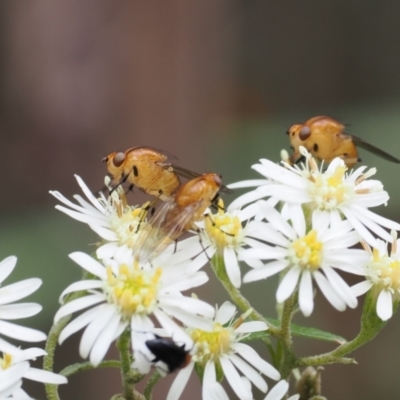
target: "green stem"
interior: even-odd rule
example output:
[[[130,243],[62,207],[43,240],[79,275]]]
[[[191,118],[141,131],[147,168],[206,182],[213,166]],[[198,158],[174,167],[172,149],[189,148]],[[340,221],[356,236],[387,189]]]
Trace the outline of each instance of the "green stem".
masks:
[[[365,299],[361,321],[361,328],[359,334],[352,340],[343,344],[330,352],[315,356],[303,358],[299,360],[299,365],[308,366],[312,366],[336,363],[356,363],[353,359],[343,357],[345,356],[373,339],[386,324],[386,321],[382,321],[376,314],[376,297],[370,290]]]
[[[246,312],[250,309],[252,309],[250,316],[252,320],[264,322],[268,327],[268,333],[273,336],[277,337],[280,333],[279,329],[270,323],[258,312],[254,308],[250,303],[230,281],[229,277],[227,275],[224,263],[223,258],[217,254],[213,256],[211,261],[211,265],[214,272],[217,277],[221,282],[225,289],[228,293],[232,300],[239,308],[242,312]]]
[[[151,400],[152,398],[152,392],[155,385],[161,377],[160,373],[156,370],[147,383],[144,390],[144,396],[146,400]]]
[[[97,368],[118,368],[122,367],[120,361],[116,360],[106,360],[108,361],[103,361],[96,367],[95,367],[89,362],[77,363],[70,365],[62,370],[61,372],[60,370],[60,375],[62,375],[66,377],[68,377],[77,373],[80,372]]]
[[[117,341],[117,347],[119,351],[121,364],[121,368],[122,382],[124,396],[126,400],[134,400],[134,386],[136,374],[134,374],[131,368],[130,343],[130,330],[126,329],[120,336]]]
[[[54,359],[55,351],[60,334],[63,329],[68,323],[72,319],[72,314],[63,318],[56,324],[52,326],[49,333],[47,341],[45,347],[46,354],[43,361],[43,369],[51,372],[53,371]],[[45,384],[46,395],[48,400],[59,400],[58,389],[58,385],[50,384]]]
[[[297,291],[295,291],[284,303],[281,316],[280,337],[279,336],[282,353],[281,351],[280,370],[283,379],[289,376],[294,368],[297,366],[297,360],[294,354],[293,347],[293,341],[291,333],[291,324],[292,318],[297,306]]]
[[[72,317],[72,314],[61,318],[57,324],[53,325],[50,330],[46,343],[45,348],[46,354],[43,361],[43,369],[47,371],[53,372],[54,359],[56,346],[60,335],[65,326],[68,324]],[[59,400],[58,389],[58,385],[50,384],[45,384],[46,395],[48,400]],[[66,304],[76,299],[81,297],[87,293],[86,291],[79,291],[81,292],[70,293],[65,299],[64,304]],[[83,270],[82,279],[87,279],[87,272]]]

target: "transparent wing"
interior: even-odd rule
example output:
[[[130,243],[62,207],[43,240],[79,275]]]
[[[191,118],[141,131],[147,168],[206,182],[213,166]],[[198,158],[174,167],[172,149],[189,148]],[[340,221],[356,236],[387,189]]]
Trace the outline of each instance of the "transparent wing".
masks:
[[[400,163],[400,159],[397,158],[386,152],[371,144],[367,142],[361,138],[353,135],[349,135],[352,139],[355,144],[360,147],[388,161],[396,163]]]
[[[171,243],[181,236],[186,230],[198,208],[200,207],[201,203],[200,201],[187,206],[183,210],[179,210],[176,205],[174,196],[162,204],[151,218],[141,232],[137,240],[134,250],[135,257],[141,262],[145,262],[153,259],[157,256]]]

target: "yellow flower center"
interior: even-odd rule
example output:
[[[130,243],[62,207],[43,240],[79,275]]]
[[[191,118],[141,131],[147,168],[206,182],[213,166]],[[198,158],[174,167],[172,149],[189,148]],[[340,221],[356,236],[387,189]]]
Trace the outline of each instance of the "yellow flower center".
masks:
[[[392,289],[400,293],[400,261],[392,258],[386,254],[382,256],[380,255],[378,250],[374,248],[372,255],[372,261],[369,266],[372,273],[371,276],[372,281],[380,287],[388,289]]]
[[[5,353],[3,356],[3,358],[0,357],[0,370],[4,370],[3,371],[9,368],[12,364],[12,355]]]
[[[114,275],[110,267],[107,268],[107,277],[109,302],[116,304],[120,307],[122,314],[128,319],[134,314],[150,314],[154,309],[157,303],[158,295],[158,290],[163,269],[159,268],[150,270],[141,270],[136,262],[132,268],[125,265],[121,265],[117,276]]]
[[[311,230],[307,235],[294,241],[291,245],[289,252],[289,258],[290,262],[294,265],[298,265],[304,269],[308,269],[313,271],[319,269],[322,259],[322,254],[323,246],[322,242],[318,241],[317,237],[317,233],[315,230]]]
[[[310,190],[313,197],[316,208],[323,210],[330,210],[335,208],[339,205],[344,203],[354,196],[355,192],[353,182],[345,182],[345,174],[347,167],[343,165],[337,167],[334,172],[327,176],[327,172],[323,173],[316,172],[315,174],[311,174],[309,178],[312,183]]]
[[[234,247],[238,245],[242,240],[243,234],[243,230],[241,222],[239,218],[228,213],[225,213],[223,200],[219,198],[218,205],[218,213],[205,218],[205,229],[211,241],[215,244],[217,248]]]
[[[116,212],[111,219],[111,227],[118,236],[120,245],[126,245],[130,248],[134,247],[139,234],[143,228],[147,225],[147,221],[146,217],[148,208],[148,202],[141,207],[133,208],[125,205],[124,202],[114,203],[115,210]]]
[[[192,359],[196,362],[200,362],[204,364],[209,360],[217,362],[220,356],[227,353],[231,350],[231,345],[234,335],[233,329],[229,327],[224,327],[219,323],[215,322],[213,331],[209,332],[198,329],[193,330],[189,333],[194,342],[195,354]]]

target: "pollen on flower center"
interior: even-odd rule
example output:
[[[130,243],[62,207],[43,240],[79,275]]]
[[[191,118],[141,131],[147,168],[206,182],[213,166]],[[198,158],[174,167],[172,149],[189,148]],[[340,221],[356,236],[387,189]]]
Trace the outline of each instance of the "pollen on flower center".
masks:
[[[141,207],[131,207],[120,203],[116,205],[115,210],[116,211],[111,219],[111,227],[118,236],[120,245],[124,244],[131,248],[135,245],[140,232],[147,224],[146,217],[148,204],[146,203]]]
[[[231,349],[231,344],[234,339],[234,330],[228,327],[224,327],[219,323],[215,323],[213,331],[209,332],[198,329],[193,330],[189,333],[194,342],[195,354],[192,358],[197,362],[205,363],[209,360],[217,361],[222,354],[228,353]]]
[[[0,359],[0,370],[4,370],[3,371],[9,368],[12,364],[12,356],[9,354],[5,353],[2,358],[1,356]]]
[[[317,233],[315,230],[311,230],[307,235],[294,241],[291,245],[289,252],[289,258],[290,262],[294,265],[298,265],[305,269],[316,270],[320,267],[322,259],[322,254],[323,246],[322,242],[318,241],[317,237]]]
[[[111,268],[107,267],[107,282],[108,302],[116,304],[120,307],[122,313],[126,318],[130,318],[134,314],[150,314],[154,309],[157,303],[158,295],[158,290],[163,269],[159,268],[152,270],[146,270],[140,269],[136,263],[132,268],[125,265],[121,265],[117,277],[113,274]]]
[[[384,287],[388,289],[392,289],[400,292],[400,261],[394,259],[387,255],[380,256],[378,249],[373,249],[373,259],[369,266],[372,273],[371,278],[374,283]]]
[[[354,184],[345,180],[345,174],[347,167],[343,165],[339,165],[331,174],[327,175],[327,172],[321,173],[311,174],[309,179],[312,183],[310,190],[317,208],[321,210],[330,210],[347,201],[353,197],[355,193]]]
[[[205,229],[210,240],[215,243],[216,247],[220,248],[229,247],[234,247],[241,242],[243,234],[243,230],[241,222],[239,218],[224,211],[224,204],[221,198],[218,202],[218,214],[213,215],[205,218]]]

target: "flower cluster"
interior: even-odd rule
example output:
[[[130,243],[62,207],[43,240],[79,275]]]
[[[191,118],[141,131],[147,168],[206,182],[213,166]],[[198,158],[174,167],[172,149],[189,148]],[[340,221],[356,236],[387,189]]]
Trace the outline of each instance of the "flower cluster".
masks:
[[[8,321],[17,319],[26,318],[35,315],[40,312],[42,308],[39,304],[33,303],[13,303],[28,296],[37,290],[41,286],[42,282],[39,278],[31,278],[8,285],[0,288],[0,351],[2,355],[0,358],[0,399],[15,398],[30,398],[26,392],[21,388],[23,378],[48,383],[57,384],[62,384],[67,382],[65,377],[49,372],[30,367],[29,361],[46,354],[44,350],[37,348],[31,348],[23,350],[13,345],[3,338],[2,336],[16,340],[21,340],[27,342],[39,342],[46,339],[46,335],[38,330],[14,324]],[[0,262],[0,285],[10,275],[16,266],[17,258],[13,255]]]
[[[79,352],[95,366],[100,364],[112,342],[125,332],[129,333],[134,370],[146,374],[154,363],[162,374],[180,369],[167,396],[168,400],[179,399],[193,370],[197,371],[202,380],[203,399],[229,399],[220,381],[225,378],[239,399],[253,399],[252,386],[265,393],[269,390],[265,377],[279,382],[267,393],[265,400],[278,400],[287,394],[289,386],[276,367],[262,358],[245,340],[252,340],[252,334],[267,335],[275,327],[250,308],[240,307],[245,313],[235,319],[236,307],[228,301],[216,309],[193,294],[184,293],[207,283],[209,278],[202,268],[210,261],[217,275],[222,272],[221,279],[233,298],[240,298],[240,286],[281,274],[276,295],[277,303],[282,304],[291,299],[304,316],[310,316],[314,308],[315,285],[330,304],[339,311],[357,307],[357,297],[369,290],[375,294],[377,315],[383,320],[390,318],[400,298],[400,246],[395,231],[400,229],[400,224],[373,213],[370,208],[385,204],[390,198],[379,181],[370,179],[377,171],[363,167],[348,172],[343,160],[336,158],[326,168],[320,167],[305,149],[301,149],[306,164],[292,166],[285,162],[279,165],[264,159],[252,167],[265,178],[230,184],[230,188],[254,188],[236,199],[226,208],[222,200],[197,209],[179,208],[168,199],[157,210],[154,216],[148,217],[157,200],[138,206],[129,205],[122,187],[113,188],[110,195],[94,196],[81,178],[75,177],[86,198],[76,194],[74,203],[57,192],[51,192],[62,204],[55,207],[73,218],[88,225],[102,239],[93,256],[80,252],[70,253],[70,258],[83,269],[83,279],[68,286],[60,296],[61,307],[55,317],[55,323],[76,312],[81,313],[64,327],[59,338],[59,344],[74,333],[84,328]],[[364,281],[350,288],[342,273],[365,277]],[[188,238],[179,240],[182,233],[188,233]],[[388,242],[392,246],[389,254],[387,248]]]

